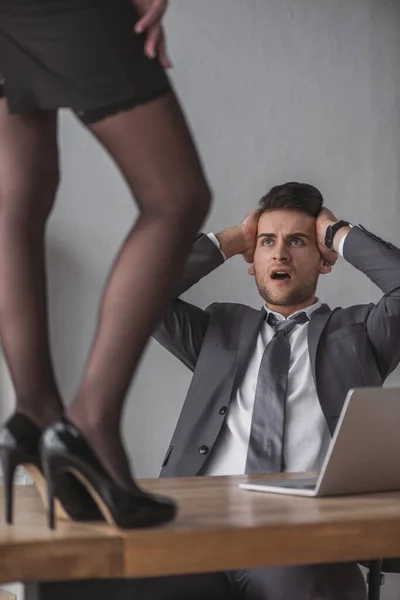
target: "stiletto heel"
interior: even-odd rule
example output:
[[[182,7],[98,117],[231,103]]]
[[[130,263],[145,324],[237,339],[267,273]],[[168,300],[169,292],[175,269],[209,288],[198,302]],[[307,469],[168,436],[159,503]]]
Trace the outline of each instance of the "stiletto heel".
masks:
[[[83,484],[109,523],[116,525],[121,529],[147,527],[157,525],[171,520],[176,515],[176,505],[171,499],[158,495],[146,493],[136,485],[128,489],[116,484],[103,466],[86,440],[74,425],[64,418],[45,430],[42,436],[40,447],[42,461],[46,475],[47,485],[53,487],[57,477],[66,472],[73,473]],[[49,524],[54,526],[54,518],[49,514]],[[53,495],[50,489],[49,498]]]
[[[46,483],[43,474],[39,451],[39,444],[42,431],[28,417],[20,413],[15,413],[0,429],[0,460],[2,465],[4,477],[5,511],[5,519],[8,524],[13,522],[13,483],[15,470],[19,465],[23,465],[33,480],[47,510],[48,500],[46,493]],[[102,514],[82,484],[73,475],[67,474],[57,479],[57,484],[52,487],[53,499],[53,515],[56,511],[58,518],[84,521],[103,520]]]
[[[48,527],[53,530],[55,529],[55,509],[54,486],[54,478],[49,464],[47,462],[44,466],[44,472],[46,480],[47,488],[48,517]]]
[[[20,463],[20,459],[19,452],[12,448],[0,448],[0,458],[2,467],[4,487],[5,503],[5,520],[7,524],[12,524],[13,518],[13,486],[14,474],[16,469]]]

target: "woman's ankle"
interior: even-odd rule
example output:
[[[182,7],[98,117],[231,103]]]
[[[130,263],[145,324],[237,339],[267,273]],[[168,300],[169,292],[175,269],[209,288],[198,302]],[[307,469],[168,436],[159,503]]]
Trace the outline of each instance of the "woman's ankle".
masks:
[[[17,402],[16,411],[23,414],[30,419],[41,429],[43,429],[49,426],[62,417],[64,411],[62,405],[55,403],[48,406],[45,402],[38,405],[32,406]]]

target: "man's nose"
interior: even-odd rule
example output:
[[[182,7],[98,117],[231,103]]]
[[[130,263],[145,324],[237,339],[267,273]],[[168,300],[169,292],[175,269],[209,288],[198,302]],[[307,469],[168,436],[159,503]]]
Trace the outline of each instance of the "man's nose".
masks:
[[[285,261],[289,260],[289,253],[287,248],[285,244],[281,243],[283,244],[276,244],[275,246],[274,259],[278,261]]]

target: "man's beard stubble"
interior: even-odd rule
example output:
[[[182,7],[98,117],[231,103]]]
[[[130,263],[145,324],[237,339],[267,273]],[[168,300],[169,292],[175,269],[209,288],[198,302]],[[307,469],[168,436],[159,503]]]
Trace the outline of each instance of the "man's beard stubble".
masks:
[[[268,289],[268,285],[259,280],[255,272],[255,278],[257,287],[260,294],[266,303],[277,306],[293,306],[302,303],[311,298],[315,295],[319,274],[311,275],[307,281],[302,281],[299,285],[294,288],[290,289],[283,293],[277,294],[273,291]]]

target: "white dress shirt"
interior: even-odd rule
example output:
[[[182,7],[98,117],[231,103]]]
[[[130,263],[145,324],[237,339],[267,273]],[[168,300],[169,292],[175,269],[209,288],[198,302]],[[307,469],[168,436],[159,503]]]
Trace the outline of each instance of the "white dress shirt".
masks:
[[[312,374],[307,335],[308,323],[301,325],[297,324],[289,337],[291,352],[288,381],[284,435],[284,460],[286,472],[316,471],[320,470],[331,439],[330,433],[319,402]],[[234,398],[231,402],[225,422],[209,457],[202,470],[203,475],[235,475],[244,473],[247,455],[258,374],[264,350],[274,335],[274,330],[265,320],[257,339],[256,346],[249,362],[247,370]],[[318,300],[313,305],[300,310],[309,316],[320,307],[322,303]],[[209,234],[210,239],[219,248],[219,243],[214,234]],[[344,236],[339,245],[339,253],[343,256]],[[272,312],[279,320],[285,319],[282,315]],[[266,312],[271,312],[265,307]]]

